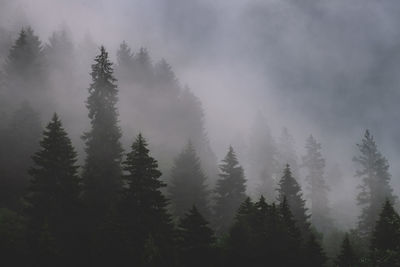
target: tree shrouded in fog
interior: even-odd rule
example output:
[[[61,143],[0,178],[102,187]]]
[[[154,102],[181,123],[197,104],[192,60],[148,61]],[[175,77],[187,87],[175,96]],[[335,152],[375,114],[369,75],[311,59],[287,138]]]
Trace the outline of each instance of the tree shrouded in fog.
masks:
[[[358,204],[362,209],[359,219],[358,230],[362,236],[367,237],[371,234],[374,228],[376,220],[378,219],[381,208],[387,199],[392,202],[396,199],[393,194],[393,190],[390,185],[391,176],[389,172],[389,165],[387,160],[379,151],[373,137],[367,129],[364,136],[360,144],[357,144],[360,154],[352,159],[360,167],[356,172],[356,176],[361,178],[362,182],[360,186],[361,190],[357,196]]]
[[[309,192],[307,196],[311,201],[311,221],[318,231],[326,232],[326,231],[331,229],[332,225],[332,221],[329,217],[329,204],[328,197],[329,189],[325,181],[324,176],[325,160],[322,156],[321,151],[321,146],[311,134],[306,143],[306,155],[302,157],[302,166],[307,169],[306,180],[308,184],[308,188]]]
[[[7,94],[3,96],[7,98],[7,104],[11,109],[14,105],[18,105],[24,101],[30,101],[34,108],[40,111],[47,111],[50,103],[48,97],[48,88],[45,61],[43,55],[42,43],[36,35],[31,27],[26,27],[21,30],[18,37],[10,50],[4,66],[6,80],[5,87]]]
[[[220,165],[220,178],[217,182],[215,191],[216,197],[215,201],[216,201],[214,209],[215,213],[215,222],[218,235],[220,234],[226,233],[235,216],[236,211],[239,207],[246,197],[246,182],[243,168],[240,166],[235,153],[232,147],[230,146],[227,154]]]
[[[303,239],[308,239],[309,234],[310,230],[310,226],[309,219],[310,215],[307,214],[307,209],[305,206],[305,201],[300,187],[296,180],[292,175],[291,170],[289,165],[286,165],[283,175],[279,182],[278,195],[278,201],[281,203],[286,199],[295,220],[297,226],[300,230],[302,234]]]
[[[171,255],[173,234],[173,226],[170,216],[167,212],[168,201],[163,195],[160,190],[167,185],[160,180],[161,173],[158,169],[158,165],[156,160],[150,156],[147,142],[140,133],[131,147],[131,151],[127,154],[127,158],[123,163],[123,168],[126,173],[123,177],[128,187],[124,187],[121,201],[119,207],[122,227],[124,236],[127,241],[126,248],[133,261],[140,266],[152,266],[145,257],[146,253],[146,243],[151,242],[152,249],[156,249],[158,252],[151,261],[156,266],[160,266],[161,262],[164,261],[164,266],[170,266],[173,255]]]
[[[116,106],[117,102],[117,89],[116,80],[113,75],[112,63],[109,61],[108,54],[103,46],[100,49],[100,54],[95,58],[95,62],[92,66],[92,70],[91,74],[92,82],[89,88],[89,96],[86,103],[89,111],[89,117],[91,121],[91,130],[85,133],[83,137],[86,145],[86,150],[87,156],[85,162],[83,174],[85,198],[88,204],[96,212],[104,213],[116,201],[118,192],[121,188],[122,184],[121,179],[121,169],[120,165],[122,154],[122,148],[120,142],[121,132],[118,125],[117,110]]]
[[[279,166],[277,157],[278,153],[277,147],[275,141],[272,136],[271,131],[266,122],[266,120],[261,113],[258,113],[255,120],[250,137],[248,157],[249,164],[248,173],[249,180],[252,179],[258,184],[257,190],[259,194],[264,196],[271,203],[276,197],[276,187],[277,185],[275,179],[279,171]]]
[[[67,261],[71,265],[78,253],[77,227],[81,209],[80,196],[81,190],[80,179],[78,176],[77,155],[56,113],[47,126],[43,134],[43,138],[40,143],[40,150],[33,155],[34,166],[29,170],[32,177],[25,199],[27,203],[27,213],[29,217],[29,227],[30,243],[32,248],[35,252],[34,259],[34,264],[38,266],[44,264],[56,255],[61,256],[64,265]],[[42,255],[45,250],[51,254]],[[48,239],[43,239],[43,235],[48,235]]]
[[[176,217],[181,217],[191,208],[194,204],[201,214],[207,218],[211,217],[208,205],[208,198],[209,192],[206,183],[206,179],[207,179],[202,170],[200,160],[191,142],[188,142],[185,148],[177,157],[171,171],[170,184],[168,188],[169,194],[171,201],[173,213]]]

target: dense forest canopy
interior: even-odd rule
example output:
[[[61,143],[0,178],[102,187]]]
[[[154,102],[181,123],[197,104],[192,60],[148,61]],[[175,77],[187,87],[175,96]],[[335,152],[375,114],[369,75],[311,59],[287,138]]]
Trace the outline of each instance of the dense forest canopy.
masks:
[[[13,266],[353,266],[400,266],[400,178],[400,155],[398,118],[400,97],[399,18],[400,4],[395,1],[356,0],[320,1],[271,0],[267,1],[185,0],[50,1],[0,0],[0,255]]]

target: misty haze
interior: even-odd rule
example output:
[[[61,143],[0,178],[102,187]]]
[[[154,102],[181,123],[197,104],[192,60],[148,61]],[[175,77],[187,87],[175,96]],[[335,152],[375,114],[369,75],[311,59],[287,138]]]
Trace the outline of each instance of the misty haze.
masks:
[[[333,266],[400,266],[400,28],[400,2],[394,0],[181,0],[0,0],[0,260],[3,266],[105,266],[188,267]]]

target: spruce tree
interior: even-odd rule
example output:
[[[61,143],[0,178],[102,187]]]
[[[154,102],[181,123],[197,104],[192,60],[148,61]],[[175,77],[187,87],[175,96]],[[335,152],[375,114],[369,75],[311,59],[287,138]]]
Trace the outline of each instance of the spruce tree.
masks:
[[[48,112],[51,102],[47,97],[47,90],[48,88],[46,72],[41,42],[30,26],[21,30],[17,39],[11,48],[4,67],[6,78],[6,93],[3,97],[7,97],[7,104],[9,108],[19,104],[27,100],[32,104],[34,108],[45,113]]]
[[[357,257],[354,251],[349,239],[348,234],[346,234],[341,246],[340,254],[337,257],[336,262],[337,266],[342,267],[352,267],[356,266],[358,262]]]
[[[44,248],[42,241],[46,243],[45,248],[53,247],[51,253],[62,257],[60,261],[68,265],[67,262],[72,263],[71,260],[77,256],[77,251],[73,248],[77,247],[78,218],[81,214],[80,196],[81,190],[80,179],[77,174],[78,166],[76,165],[77,155],[57,115],[55,113],[52,119],[47,126],[43,134],[43,138],[40,143],[40,150],[33,157],[34,165],[29,172],[32,177],[25,200],[27,204],[27,212],[29,216],[31,241],[32,249]],[[44,252],[44,257],[50,256],[44,251],[39,251],[37,256]]]
[[[175,162],[171,172],[170,184],[168,188],[169,193],[174,215],[181,218],[189,208],[194,205],[197,207],[201,214],[207,218],[211,215],[208,206],[208,192],[206,182],[207,179],[202,170],[200,161],[192,144],[189,142],[186,147],[178,156],[175,160]]]
[[[140,133],[132,145],[131,150],[127,155],[126,159],[123,163],[123,168],[126,173],[124,180],[127,185],[124,189],[119,209],[121,222],[128,242],[127,246],[129,253],[133,257],[134,263],[140,266],[147,261],[143,256],[151,251],[144,251],[147,243],[151,241],[151,249],[157,249],[157,258],[152,260],[158,264],[163,260],[163,266],[170,266],[172,263],[172,255],[170,250],[172,249],[173,228],[170,216],[167,212],[167,208],[168,202],[161,192],[161,189],[167,185],[160,180],[161,173],[158,169],[157,161],[149,155],[149,151],[147,143]]]
[[[83,137],[86,145],[86,150],[87,156],[85,162],[83,174],[85,199],[92,211],[96,214],[105,214],[113,203],[115,203],[118,193],[121,189],[121,169],[120,165],[122,153],[121,143],[120,145],[121,132],[118,125],[117,110],[116,106],[117,102],[117,89],[116,80],[113,75],[112,63],[109,61],[108,54],[103,46],[100,49],[100,54],[95,58],[95,62],[92,66],[92,73],[91,71],[92,82],[88,90],[89,94],[87,101],[87,107],[89,111],[89,117],[91,121],[91,130],[85,133]]]
[[[398,266],[400,263],[400,217],[393,207],[389,200],[386,200],[384,204],[383,208],[376,223],[372,236],[370,249],[373,263],[376,266]]]
[[[356,176],[362,179],[362,184],[360,185],[361,191],[357,196],[358,204],[362,209],[361,214],[359,218],[358,229],[362,237],[368,237],[374,229],[375,223],[379,217],[379,213],[386,199],[392,202],[396,199],[393,194],[393,190],[390,185],[391,176],[389,172],[389,165],[387,159],[379,152],[373,137],[367,129],[361,143],[357,145],[361,154],[353,158],[353,161],[357,163],[360,167],[356,172]]]
[[[245,200],[246,196],[245,192],[246,188],[243,168],[240,166],[235,153],[232,147],[229,147],[228,153],[220,166],[220,178],[217,182],[215,193],[216,193],[215,216],[217,233],[222,234],[226,233],[234,218],[235,214],[241,203]]]
[[[307,170],[306,180],[308,184],[309,193],[307,197],[311,200],[311,221],[317,230],[325,233],[332,228],[332,223],[329,217],[329,205],[328,196],[329,188],[326,183],[324,177],[325,160],[321,154],[321,144],[316,141],[314,137],[310,135],[306,142],[306,155],[302,157],[303,165]]]
[[[214,233],[208,225],[208,223],[194,205],[180,221],[178,229],[178,237],[179,257],[181,266],[190,266],[197,267],[214,265],[213,250],[213,245],[215,241]]]
[[[123,41],[120,45],[119,49],[117,52],[117,59],[116,76],[117,74],[119,80],[126,82],[132,81],[132,76],[135,70],[134,67],[135,66],[134,61],[134,54],[131,50],[131,49],[125,41]]]
[[[291,211],[296,222],[297,227],[299,228],[302,234],[303,239],[307,238],[310,231],[309,215],[307,213],[307,209],[305,206],[305,200],[303,199],[301,189],[299,185],[292,175],[291,173],[290,166],[286,164],[286,168],[284,170],[284,174],[279,183],[278,194],[278,201],[282,204],[285,198],[286,198]]]

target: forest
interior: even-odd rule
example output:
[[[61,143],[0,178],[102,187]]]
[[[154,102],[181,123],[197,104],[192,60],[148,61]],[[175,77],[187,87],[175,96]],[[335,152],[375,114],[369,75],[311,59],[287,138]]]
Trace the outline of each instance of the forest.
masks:
[[[22,26],[4,27],[0,24],[0,257],[4,266],[131,266],[145,267],[248,266],[307,266],[311,267],[400,266],[400,223],[397,172],[389,163],[394,153],[382,138],[382,125],[375,123],[357,123],[358,139],[349,134],[354,150],[334,146],[343,135],[333,131],[336,125],[327,126],[330,117],[326,117],[321,131],[305,124],[305,120],[295,123],[265,109],[252,108],[252,119],[246,120],[246,134],[232,134],[231,119],[243,123],[238,116],[216,109],[210,111],[195,79],[192,86],[183,82],[191,77],[181,68],[176,69],[166,58],[177,59],[161,50],[154,51],[121,38],[116,46],[108,45],[108,36],[95,40],[89,33],[79,42],[74,39],[73,29],[65,25],[52,27],[48,39],[32,25],[24,22]],[[218,130],[211,129],[209,121],[218,121]],[[282,121],[280,134],[276,134],[276,121]],[[214,140],[216,131],[224,140],[223,144]],[[297,124],[303,124],[305,135],[296,130]],[[232,100],[228,97],[217,103],[221,106]],[[296,144],[305,136],[300,150]],[[210,75],[199,71],[195,76]]]

